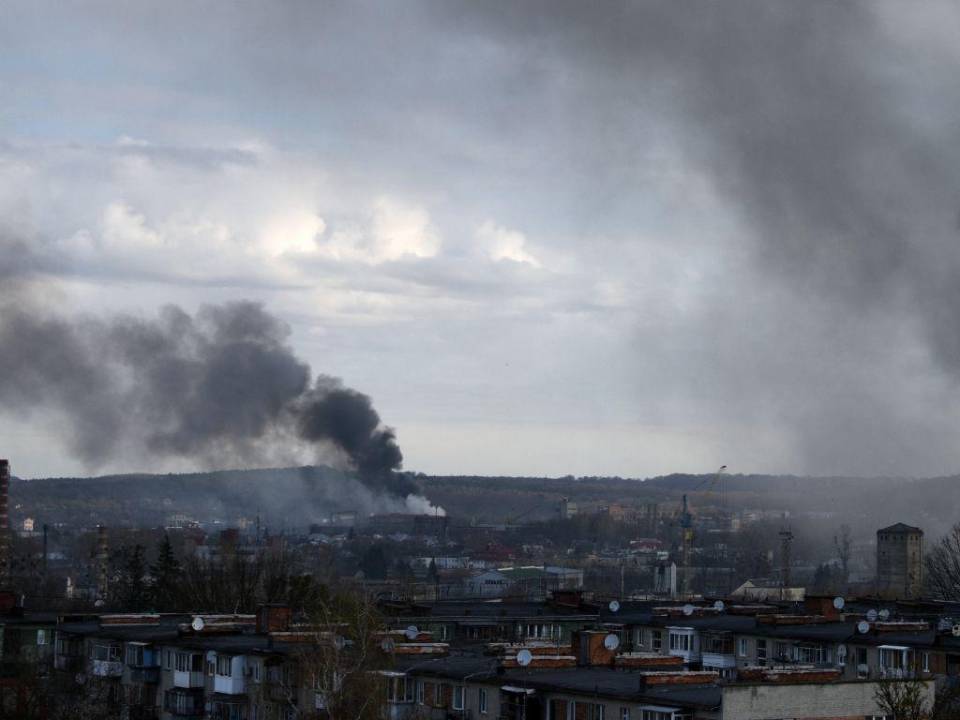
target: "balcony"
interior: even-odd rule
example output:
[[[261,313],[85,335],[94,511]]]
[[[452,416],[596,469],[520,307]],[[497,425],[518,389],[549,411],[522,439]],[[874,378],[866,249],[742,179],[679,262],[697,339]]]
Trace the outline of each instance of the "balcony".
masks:
[[[204,704],[203,693],[200,691],[191,691],[180,689],[171,689],[166,692],[164,698],[164,711],[175,717],[193,718],[202,717],[204,713]]]
[[[92,675],[99,677],[120,677],[123,673],[123,665],[120,661],[114,660],[90,660],[90,671]]]
[[[174,671],[173,684],[175,688],[197,689],[201,689],[205,687],[204,678],[204,673],[201,671],[178,671]]]

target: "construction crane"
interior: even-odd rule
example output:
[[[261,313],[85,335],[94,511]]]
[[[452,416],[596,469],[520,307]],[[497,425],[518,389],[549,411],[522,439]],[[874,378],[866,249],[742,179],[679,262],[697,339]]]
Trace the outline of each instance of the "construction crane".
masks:
[[[678,518],[681,531],[681,564],[678,581],[678,591],[681,596],[689,593],[689,557],[693,539],[693,517],[689,511],[687,494],[683,494],[681,510]],[[723,464],[715,473],[705,478],[693,488],[692,492],[695,492],[706,486],[708,493],[718,490],[720,497],[721,513],[723,508],[723,488],[722,477],[728,467]]]

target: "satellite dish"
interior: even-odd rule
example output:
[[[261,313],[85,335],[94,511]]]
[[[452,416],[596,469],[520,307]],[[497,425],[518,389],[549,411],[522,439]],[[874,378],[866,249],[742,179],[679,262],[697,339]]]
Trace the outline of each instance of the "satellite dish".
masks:
[[[385,652],[390,653],[394,651],[395,647],[395,643],[393,639],[388,637],[383,639],[381,643],[381,649]]]
[[[419,634],[419,631],[417,627],[413,625],[409,625],[406,629],[404,633],[406,638],[411,641],[416,639]]]
[[[526,649],[522,649],[517,653],[516,658],[518,664],[522,667],[527,667],[531,662],[533,657],[531,652]]]
[[[682,611],[685,616],[690,616],[694,613],[695,607],[691,604],[687,604],[683,606]]]
[[[870,629],[870,624],[865,621],[860,621],[857,626],[858,633],[864,634],[868,633]]]
[[[866,613],[866,617],[869,622],[875,622],[878,617],[878,613],[876,609],[871,609]]]
[[[200,632],[204,629],[205,625],[204,621],[201,616],[197,616],[192,619],[191,628],[196,632]]]
[[[608,606],[610,612],[615,613],[619,611],[620,607],[620,603],[616,600],[611,600]]]
[[[604,647],[608,650],[613,651],[618,648],[620,644],[620,639],[615,633],[611,633],[606,635],[604,639]]]
[[[80,685],[86,684],[86,675],[81,672],[75,675],[75,682]]]
[[[713,606],[714,608],[717,612],[723,612],[725,608],[725,603],[721,600],[716,600]]]
[[[842,596],[838,596],[833,599],[833,607],[838,610],[842,610],[845,606],[845,600]]]
[[[960,624],[954,624],[951,629],[951,632],[954,637],[960,637]]]
[[[891,614],[889,609],[884,608],[879,611],[879,618],[883,621],[888,620]]]

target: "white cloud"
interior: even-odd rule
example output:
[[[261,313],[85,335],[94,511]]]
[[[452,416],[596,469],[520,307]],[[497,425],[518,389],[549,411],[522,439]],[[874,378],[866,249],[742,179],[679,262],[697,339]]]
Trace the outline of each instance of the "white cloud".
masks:
[[[526,250],[526,238],[523,233],[496,225],[493,221],[488,220],[477,229],[477,237],[483,247],[490,258],[495,261],[506,260],[530,265],[536,268],[541,267],[541,263],[536,257]]]

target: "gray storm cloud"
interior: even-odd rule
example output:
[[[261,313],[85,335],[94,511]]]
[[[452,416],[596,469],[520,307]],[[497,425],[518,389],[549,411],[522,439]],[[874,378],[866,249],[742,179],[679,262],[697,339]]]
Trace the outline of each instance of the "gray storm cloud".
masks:
[[[323,375],[313,380],[310,367],[296,356],[287,343],[289,328],[257,303],[245,301],[203,306],[193,316],[173,304],[162,308],[156,318],[75,316],[47,311],[24,282],[30,270],[41,266],[21,244],[8,242],[0,266],[3,300],[0,316],[0,398],[7,412],[53,411],[66,420],[66,432],[73,450],[86,465],[95,468],[127,455],[186,458],[214,467],[242,463],[262,465],[265,459],[291,460],[308,447],[314,459],[331,460],[356,472],[368,487],[404,497],[416,489],[395,472],[403,461],[393,430],[383,425],[369,397]]]
[[[688,332],[660,339],[656,353],[676,355],[668,373],[702,412],[734,422],[746,416],[766,417],[789,432],[806,468],[821,472],[909,472],[954,457],[952,436],[943,423],[957,415],[946,407],[960,377],[960,145],[956,121],[960,99],[955,82],[956,56],[934,42],[922,46],[899,31],[896,5],[868,2],[741,2],[727,3],[648,2],[620,5],[605,12],[578,3],[515,6],[502,14],[478,10],[472,20],[514,46],[529,42],[558,73],[578,68],[580,95],[600,107],[630,107],[641,118],[657,117],[693,167],[706,175],[746,232],[747,271],[729,279],[731,300],[706,308]],[[618,142],[621,152],[639,139],[620,125],[625,115],[616,112],[612,137],[584,141],[601,157],[611,157]]]

